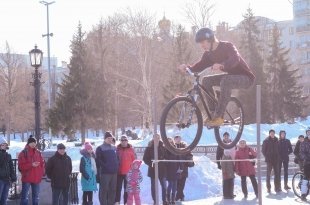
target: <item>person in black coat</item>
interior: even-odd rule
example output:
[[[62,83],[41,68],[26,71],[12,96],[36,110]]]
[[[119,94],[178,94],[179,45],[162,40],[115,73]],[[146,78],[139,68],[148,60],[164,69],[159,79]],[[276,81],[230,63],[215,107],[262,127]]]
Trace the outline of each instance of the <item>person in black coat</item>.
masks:
[[[272,192],[271,191],[270,176],[271,178],[271,171],[274,170],[274,181],[275,191],[277,192],[281,192],[281,185],[279,169],[279,162],[280,158],[278,142],[278,138],[275,137],[275,131],[270,129],[269,134],[269,135],[263,142],[262,148],[262,152],[265,158],[265,162],[267,163],[267,171],[266,184],[268,193]]]
[[[224,149],[218,145],[217,147],[216,154],[216,160],[221,160],[223,157],[224,153]],[[226,143],[230,143],[231,141],[230,137],[228,132],[225,132],[223,135],[223,142]],[[218,169],[221,169],[221,163],[218,161],[217,163]]]
[[[10,186],[10,183],[15,182],[16,182],[16,173],[14,170],[13,162],[10,154],[6,151],[8,148],[8,144],[5,139],[1,137],[0,140],[0,203],[1,205],[5,205],[7,200]]]
[[[183,165],[182,162],[167,162],[167,179],[168,183],[167,192],[167,201],[171,204],[175,204],[176,191],[177,187],[177,181],[183,169]],[[179,160],[181,159],[180,156],[174,154],[167,150],[167,160]],[[174,146],[175,146],[175,144],[172,138],[168,138],[169,142]]]
[[[72,163],[71,159],[66,153],[65,148],[67,147],[61,143],[57,145],[57,150],[54,156],[53,156],[48,160],[46,168],[46,173],[47,177],[51,179],[52,195],[52,204],[55,205],[64,204],[68,204],[68,198],[70,183],[70,178],[69,178],[72,171]],[[60,200],[60,195],[62,195],[62,203]]]
[[[302,142],[303,142],[305,137],[303,135],[299,135],[298,140],[296,144],[293,152],[295,156],[295,160],[294,161],[297,165],[297,162],[301,171],[303,170],[302,161],[300,158],[300,146]]]
[[[158,160],[162,160],[166,159],[166,150],[164,146],[163,147],[163,143],[160,139],[160,135],[159,134],[155,134],[153,138],[154,139],[149,142],[147,149],[146,147],[143,158],[144,163],[148,166],[148,175],[151,179],[151,190],[152,198],[155,205],[155,166],[153,166],[152,160],[154,160],[154,141],[158,142]],[[168,163],[163,162],[159,162],[158,165],[159,176],[159,180],[162,190],[162,197],[163,205],[168,205],[168,203],[166,199],[166,185],[167,169],[166,164]]]
[[[194,162],[181,162],[183,163],[179,163],[178,174],[179,175],[178,178],[177,184],[176,201],[184,201],[185,199],[184,190],[186,182],[186,180],[188,176],[188,168],[194,166]],[[178,135],[174,137],[174,141],[177,148],[186,148],[187,146],[188,145],[184,142],[182,142],[182,140],[181,136]],[[181,160],[193,160],[193,155],[194,154],[190,153],[186,155],[179,156]]]
[[[291,189],[288,185],[288,171],[289,155],[293,152],[291,143],[289,139],[286,139],[286,132],[283,130],[281,130],[279,134],[279,137],[280,139],[278,144],[280,157],[279,166],[279,174],[281,179],[281,172],[282,166],[283,164],[284,172],[284,189],[286,190]]]

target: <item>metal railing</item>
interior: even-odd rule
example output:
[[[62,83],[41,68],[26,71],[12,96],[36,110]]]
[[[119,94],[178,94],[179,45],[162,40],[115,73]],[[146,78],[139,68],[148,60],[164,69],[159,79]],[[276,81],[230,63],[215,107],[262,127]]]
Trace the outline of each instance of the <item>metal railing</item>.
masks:
[[[213,145],[210,145],[206,146],[198,146],[191,152],[194,154],[200,154],[208,156],[211,160],[215,160],[216,158],[216,156],[217,146]],[[295,172],[299,170],[299,166],[294,163],[294,154],[291,154],[289,160],[289,171],[288,169],[289,175],[293,175]],[[144,152],[146,148],[147,147],[134,147],[137,155],[142,155]],[[262,158],[261,164],[262,170],[262,174],[265,174],[267,170],[267,165],[264,160],[264,158]],[[247,145],[249,146],[255,151],[257,151],[257,145]],[[294,143],[292,146],[292,147],[294,151],[295,146]]]
[[[70,181],[69,200],[70,204],[79,204],[78,189],[78,176],[79,172],[72,172],[70,176]],[[9,191],[9,194],[8,199],[12,201],[19,200],[21,196],[20,197],[21,188],[20,190],[21,184],[21,180],[17,180],[17,182],[15,183],[11,183]],[[14,172],[15,171],[17,176],[21,174],[20,173],[18,170],[18,160],[16,159],[12,159],[14,168]],[[44,176],[42,180],[49,182],[49,181],[50,180],[45,177]]]

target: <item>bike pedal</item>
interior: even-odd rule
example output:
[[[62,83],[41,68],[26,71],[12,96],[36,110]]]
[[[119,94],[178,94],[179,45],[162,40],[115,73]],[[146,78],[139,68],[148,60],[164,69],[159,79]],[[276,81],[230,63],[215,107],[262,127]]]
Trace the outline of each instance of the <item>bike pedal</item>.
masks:
[[[207,129],[209,130],[219,127],[217,126],[212,126],[206,125]]]

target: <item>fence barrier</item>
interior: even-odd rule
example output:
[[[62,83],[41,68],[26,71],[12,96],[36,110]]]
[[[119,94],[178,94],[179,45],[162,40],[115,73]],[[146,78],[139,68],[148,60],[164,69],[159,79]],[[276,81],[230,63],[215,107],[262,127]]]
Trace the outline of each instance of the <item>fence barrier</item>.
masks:
[[[71,204],[79,204],[78,189],[78,176],[79,172],[72,172],[70,176],[70,185],[69,196],[69,200]],[[14,201],[19,200],[21,196],[20,197],[20,193],[21,189],[20,190],[21,185],[21,181],[17,181],[16,183],[12,183],[10,186],[8,198],[9,200]],[[12,159],[14,168],[14,172],[15,171],[17,176],[20,174],[18,170],[18,160],[16,159]],[[42,180],[50,181],[48,179],[44,177]]]

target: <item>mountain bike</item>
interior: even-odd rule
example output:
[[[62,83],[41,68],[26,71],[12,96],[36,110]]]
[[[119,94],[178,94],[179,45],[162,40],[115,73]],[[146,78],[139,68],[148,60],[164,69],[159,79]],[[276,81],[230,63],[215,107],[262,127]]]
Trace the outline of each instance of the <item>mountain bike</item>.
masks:
[[[218,103],[217,96],[221,94],[219,93],[215,96],[208,91],[202,84],[200,80],[203,74],[207,69],[199,73],[193,73],[188,67],[187,72],[194,78],[193,83],[193,88],[189,90],[185,96],[177,96],[168,103],[163,110],[160,121],[160,131],[164,145],[173,153],[179,155],[183,155],[192,151],[198,144],[203,133],[204,122],[208,119],[212,119],[212,113],[209,108],[208,101],[213,103],[216,107]],[[235,147],[239,140],[242,134],[244,125],[244,114],[242,106],[239,100],[235,97],[231,97],[229,102],[226,107],[225,113],[223,117],[224,123],[218,127],[206,127],[209,129],[214,129],[215,138],[219,146],[225,149],[229,149]],[[179,134],[183,140],[187,142],[187,148],[177,148],[168,142],[168,137],[173,137]],[[230,136],[231,142],[227,143],[223,142],[222,135],[226,132],[228,132]],[[205,113],[201,113],[204,109]]]
[[[304,178],[304,173],[301,171],[299,171],[295,173],[292,179],[292,186],[294,194],[298,197],[301,198],[301,187],[302,181]],[[309,194],[309,190],[310,186],[308,182],[308,188],[307,195]]]

